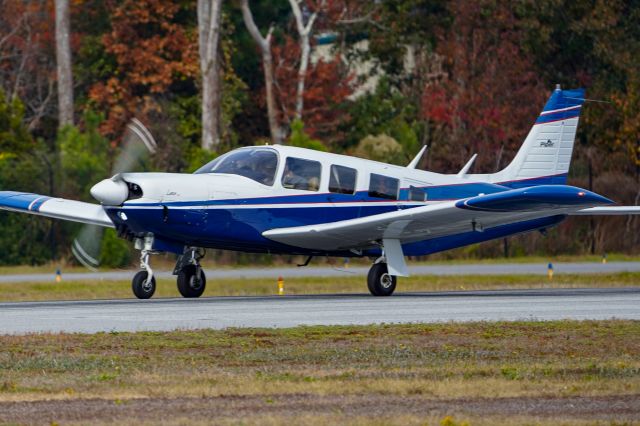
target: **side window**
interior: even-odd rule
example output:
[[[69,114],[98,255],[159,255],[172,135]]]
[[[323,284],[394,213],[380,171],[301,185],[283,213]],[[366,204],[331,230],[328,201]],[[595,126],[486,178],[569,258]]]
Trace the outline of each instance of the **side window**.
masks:
[[[408,196],[408,200],[411,201],[417,201],[422,202],[426,201],[426,193],[423,189],[415,187],[416,186],[410,186]]]
[[[381,198],[393,200],[396,200],[397,198],[399,183],[398,179],[388,177],[376,174],[370,174],[370,184],[368,194],[371,197]]]
[[[281,181],[284,188],[314,191],[319,191],[321,172],[321,164],[316,161],[307,160],[289,157],[286,159],[284,171]]]
[[[334,193],[349,194],[355,194],[357,171],[351,168],[337,165],[332,165],[330,171],[329,191]]]

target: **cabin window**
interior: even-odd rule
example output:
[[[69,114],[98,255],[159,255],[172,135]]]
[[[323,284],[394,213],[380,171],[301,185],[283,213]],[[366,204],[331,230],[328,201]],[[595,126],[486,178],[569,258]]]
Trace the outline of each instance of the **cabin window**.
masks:
[[[291,157],[286,158],[284,172],[282,178],[282,187],[290,189],[295,189],[311,191],[319,191],[321,172],[321,164],[316,161],[307,160]]]
[[[329,191],[334,193],[347,194],[355,194],[356,185],[357,171],[352,168],[336,165],[332,165],[330,172]]]
[[[375,174],[370,174],[370,182],[368,194],[370,197],[381,198],[385,199],[396,200],[397,198],[399,183],[398,179],[392,178],[386,176]]]
[[[197,174],[208,173],[234,174],[246,177],[262,184],[270,186],[273,185],[278,162],[278,156],[273,150],[267,149],[242,149],[233,151],[214,160],[196,171]]]
[[[426,192],[422,189],[414,186],[410,186],[409,190],[408,199],[410,201],[415,201],[422,202],[426,201]]]

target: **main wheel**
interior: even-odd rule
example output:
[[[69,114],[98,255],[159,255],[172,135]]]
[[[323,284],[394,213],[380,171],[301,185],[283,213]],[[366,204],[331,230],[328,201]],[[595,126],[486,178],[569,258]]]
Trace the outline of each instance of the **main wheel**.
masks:
[[[178,273],[177,284],[178,289],[181,295],[186,298],[196,298],[202,295],[206,286],[206,278],[203,270],[201,268],[199,276],[196,276],[197,269],[195,265],[187,265]]]
[[[156,288],[156,284],[155,277],[152,277],[151,280],[148,280],[148,271],[140,271],[136,273],[132,280],[132,289],[135,296],[140,299],[148,299],[152,297],[154,293]]]
[[[377,263],[372,266],[368,274],[368,278],[367,280],[370,293],[375,296],[390,296],[396,288],[397,278],[394,276],[389,275],[387,265],[386,263]]]

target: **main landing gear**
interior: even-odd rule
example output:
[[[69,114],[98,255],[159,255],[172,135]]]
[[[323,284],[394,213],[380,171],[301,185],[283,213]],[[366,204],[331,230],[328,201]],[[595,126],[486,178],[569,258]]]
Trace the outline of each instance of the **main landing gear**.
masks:
[[[189,248],[178,259],[173,274],[177,276],[177,286],[181,295],[186,298],[196,298],[202,295],[206,286],[206,277],[200,265],[200,261],[204,256],[204,250],[196,248]],[[137,238],[135,241],[135,248],[141,251],[140,260],[140,266],[142,270],[135,274],[132,280],[132,289],[135,296],[140,299],[148,299],[152,297],[156,289],[156,281],[149,260],[150,255],[154,253],[152,248],[154,240],[153,234],[149,234],[143,238]]]
[[[395,290],[397,282],[397,277],[389,274],[388,270],[387,263],[379,261],[372,265],[369,271],[367,279],[368,288],[371,294],[375,296],[390,296]]]
[[[201,267],[199,261],[204,257],[205,251],[197,248],[189,248],[185,253],[178,258],[173,274],[177,276],[177,286],[181,295],[186,298],[196,298],[202,295],[206,286],[206,277]]]

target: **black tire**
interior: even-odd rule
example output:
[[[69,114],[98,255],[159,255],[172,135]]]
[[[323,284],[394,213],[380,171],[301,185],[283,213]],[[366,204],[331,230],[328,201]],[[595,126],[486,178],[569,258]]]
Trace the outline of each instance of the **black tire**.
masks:
[[[200,268],[200,276],[196,278],[196,271],[197,269],[195,265],[187,265],[178,273],[177,280],[177,286],[181,295],[186,298],[196,298],[202,295],[206,286],[206,277],[203,270]]]
[[[397,282],[397,278],[388,274],[388,269],[386,263],[377,263],[372,266],[368,274],[367,282],[370,293],[375,296],[390,296],[395,290]]]
[[[132,289],[135,296],[139,299],[148,299],[152,297],[155,292],[156,288],[156,282],[155,277],[152,277],[151,281],[147,284],[148,271],[140,271],[136,273],[132,280]]]

